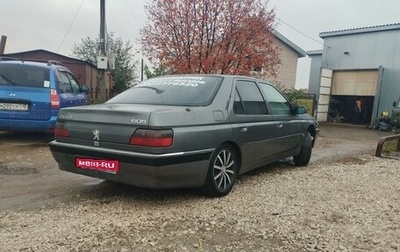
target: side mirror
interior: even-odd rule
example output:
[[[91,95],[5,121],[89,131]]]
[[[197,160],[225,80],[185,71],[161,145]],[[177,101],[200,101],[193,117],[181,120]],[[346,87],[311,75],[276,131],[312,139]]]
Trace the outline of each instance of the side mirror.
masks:
[[[307,112],[306,108],[302,106],[298,107],[295,109],[296,114],[306,114]]]
[[[89,94],[89,87],[86,85],[82,85],[80,89],[81,89],[81,92],[83,92],[87,94]]]
[[[393,102],[392,106],[395,107],[396,107],[396,102]]]

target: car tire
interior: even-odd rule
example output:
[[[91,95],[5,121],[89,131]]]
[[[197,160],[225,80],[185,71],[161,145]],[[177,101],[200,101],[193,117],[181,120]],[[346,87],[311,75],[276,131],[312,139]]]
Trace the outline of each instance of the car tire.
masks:
[[[225,144],[216,149],[211,158],[209,166],[206,180],[205,184],[203,188],[203,193],[208,196],[217,197],[221,197],[227,195],[231,191],[236,179],[238,168],[238,162],[236,153],[232,147]]]
[[[311,157],[312,149],[312,138],[310,132],[307,131],[306,135],[305,133],[304,141],[302,145],[301,150],[299,154],[293,157],[293,160],[296,166],[306,166],[309,162]]]

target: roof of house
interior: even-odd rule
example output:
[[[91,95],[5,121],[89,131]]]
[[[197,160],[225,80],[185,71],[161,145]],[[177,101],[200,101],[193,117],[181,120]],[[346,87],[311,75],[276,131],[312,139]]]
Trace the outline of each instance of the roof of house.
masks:
[[[19,52],[2,54],[1,56],[12,57],[16,58],[20,58],[24,55],[38,53],[42,53],[50,55],[54,55],[55,57],[62,58],[64,63],[77,63],[93,65],[94,66],[91,62],[86,62],[88,61],[81,60],[63,55],[49,51],[42,49],[35,49],[37,50],[32,50]],[[29,58],[25,58],[25,60],[29,60]]]
[[[364,33],[377,32],[392,30],[400,30],[400,23],[394,23],[392,24],[387,24],[374,26],[364,27],[355,28],[340,30],[333,31],[321,32],[319,35],[321,38],[337,36],[348,35]]]
[[[276,37],[278,39],[289,47],[295,51],[298,56],[299,57],[303,57],[307,56],[307,53],[291,41],[277,31],[275,30],[273,30],[273,33]]]
[[[312,56],[322,55],[323,51],[324,50],[310,50],[312,51],[307,51],[307,55]]]

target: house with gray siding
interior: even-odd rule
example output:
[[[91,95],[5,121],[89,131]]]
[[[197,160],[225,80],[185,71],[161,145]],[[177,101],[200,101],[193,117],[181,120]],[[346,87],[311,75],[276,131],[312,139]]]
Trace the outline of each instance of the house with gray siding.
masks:
[[[400,23],[325,32],[318,34],[324,41],[323,50],[307,52],[311,59],[311,66],[309,86],[310,93],[315,93],[318,97],[317,120],[321,122],[333,120],[338,117],[343,122],[372,125],[379,119],[383,111],[391,111],[393,102],[399,98],[400,94]],[[361,115],[357,117],[356,112],[357,101],[361,101]]]

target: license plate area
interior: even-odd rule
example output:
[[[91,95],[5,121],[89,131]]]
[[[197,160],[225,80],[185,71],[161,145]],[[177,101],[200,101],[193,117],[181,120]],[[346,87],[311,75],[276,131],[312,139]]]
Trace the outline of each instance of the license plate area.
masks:
[[[28,111],[28,104],[18,103],[0,103],[0,110],[13,111]]]
[[[94,170],[99,171],[116,174],[119,170],[119,161],[117,160],[94,159],[88,158],[83,158],[77,157],[75,160],[75,167],[78,168],[88,170]]]

